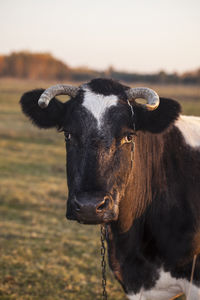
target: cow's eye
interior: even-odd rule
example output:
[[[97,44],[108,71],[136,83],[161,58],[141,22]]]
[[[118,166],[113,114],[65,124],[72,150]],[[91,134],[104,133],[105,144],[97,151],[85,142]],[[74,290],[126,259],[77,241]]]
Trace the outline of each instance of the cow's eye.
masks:
[[[134,134],[135,133],[127,133],[121,140],[121,144],[120,142],[121,145],[133,142]]]
[[[71,133],[67,132],[64,132],[65,140],[66,142],[70,141],[71,137]]]
[[[124,138],[124,142],[127,143],[128,143],[132,142],[133,138],[133,134],[127,134]]]

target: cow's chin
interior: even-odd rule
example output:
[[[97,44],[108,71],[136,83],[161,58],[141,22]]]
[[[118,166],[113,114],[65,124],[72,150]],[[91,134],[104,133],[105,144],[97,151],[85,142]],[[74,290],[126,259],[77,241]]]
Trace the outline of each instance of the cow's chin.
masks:
[[[68,220],[72,220],[76,221],[81,224],[90,225],[94,225],[110,223],[110,222],[115,221],[118,219],[118,213],[111,211],[105,213],[100,216],[94,216],[90,215],[86,216],[82,216],[77,213],[74,215],[73,215],[67,213],[66,217]]]

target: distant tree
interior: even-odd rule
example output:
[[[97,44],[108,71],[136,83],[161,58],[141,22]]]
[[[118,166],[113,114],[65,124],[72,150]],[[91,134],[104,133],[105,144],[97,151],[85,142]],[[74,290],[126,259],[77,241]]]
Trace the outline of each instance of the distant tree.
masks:
[[[188,72],[184,73],[181,77],[183,83],[186,84],[199,84],[200,82],[200,69],[196,69],[198,70],[192,72]]]
[[[39,79],[60,79],[60,80],[69,78],[70,69],[67,65],[60,61],[52,57],[52,55],[48,53],[38,53],[34,54],[29,52],[14,52],[9,55],[4,57],[4,65],[5,63],[3,75],[6,76],[10,76],[22,78]],[[1,71],[1,64],[0,69]]]
[[[6,63],[5,62],[5,57],[4,56],[0,56],[0,76],[4,76],[5,74]]]
[[[72,80],[80,82],[85,81],[91,80],[93,78],[104,76],[104,74],[100,72],[92,70],[86,67],[80,67],[71,70],[71,78]]]
[[[106,69],[105,74],[105,76],[111,78],[112,78],[113,74],[115,71],[114,67],[111,65]]]
[[[90,69],[87,67],[71,68],[66,64],[55,58],[49,53],[33,53],[26,51],[14,52],[9,55],[0,55],[0,76],[8,76],[21,78],[40,79],[68,80],[80,82],[88,81],[96,77],[106,77],[111,78],[129,83],[140,82],[156,84],[156,83],[169,84],[175,84],[179,83],[188,84],[200,84],[200,68],[196,70],[179,75],[176,73],[169,74],[162,70],[160,72],[151,74],[141,74],[128,72],[118,71],[112,66],[109,66],[106,70],[102,72]]]

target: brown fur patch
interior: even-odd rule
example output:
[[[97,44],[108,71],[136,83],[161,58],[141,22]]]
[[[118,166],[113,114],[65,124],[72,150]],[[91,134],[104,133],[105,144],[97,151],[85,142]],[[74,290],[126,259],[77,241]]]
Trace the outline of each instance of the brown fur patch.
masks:
[[[123,199],[120,204],[120,209],[119,222],[121,231],[125,232],[129,230],[135,218],[141,216],[144,212],[146,208],[151,202],[156,193],[163,191],[166,187],[166,179],[162,161],[164,145],[163,134],[155,134],[139,132],[135,139],[135,144],[134,163],[133,168],[129,177],[129,182],[126,188],[126,192]]]

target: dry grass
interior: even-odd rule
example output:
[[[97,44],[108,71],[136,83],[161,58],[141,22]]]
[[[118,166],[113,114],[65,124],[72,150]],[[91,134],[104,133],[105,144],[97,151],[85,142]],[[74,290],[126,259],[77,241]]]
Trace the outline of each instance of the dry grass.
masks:
[[[65,159],[64,140],[62,135],[53,130],[42,131],[33,127],[21,113],[18,102],[22,93],[36,87],[46,87],[50,83],[5,79],[0,79],[0,86],[0,208],[0,300],[15,299],[19,300],[38,299],[64,299],[68,300],[73,299],[85,300],[94,299],[101,299],[100,264],[100,253],[99,230],[98,226],[86,226],[67,221],[65,217],[66,196],[67,192],[65,174]],[[164,95],[182,99],[184,113],[200,114],[200,88],[186,87],[171,87],[159,86],[155,88]],[[120,286],[109,272],[108,289],[110,300],[120,300],[125,298]]]

